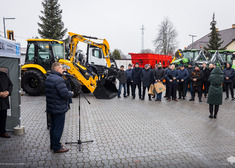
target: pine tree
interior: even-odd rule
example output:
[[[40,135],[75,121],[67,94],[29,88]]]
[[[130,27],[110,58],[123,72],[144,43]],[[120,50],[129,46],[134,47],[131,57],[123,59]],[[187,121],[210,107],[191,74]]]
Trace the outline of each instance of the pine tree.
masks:
[[[210,22],[211,26],[211,29],[210,27],[211,32],[209,36],[210,40],[209,38],[209,44],[208,42],[207,47],[204,47],[205,50],[223,50],[226,48],[220,48],[222,43],[224,42],[222,41],[221,40],[220,36],[221,36],[216,29],[215,13],[214,15],[213,13],[213,19],[211,23]]]
[[[62,10],[60,9],[60,5],[58,2],[58,0],[44,0],[42,3],[42,5],[44,9],[42,12],[41,10],[42,16],[39,16],[40,19],[42,23],[38,23],[39,27],[38,32],[42,38],[46,38],[53,39],[62,40],[62,39],[67,31],[67,27],[65,30],[64,28],[64,24],[62,21]]]

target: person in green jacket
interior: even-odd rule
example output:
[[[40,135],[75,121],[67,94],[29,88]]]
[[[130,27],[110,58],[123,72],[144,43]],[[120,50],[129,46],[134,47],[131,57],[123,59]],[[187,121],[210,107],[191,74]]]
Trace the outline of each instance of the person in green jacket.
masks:
[[[222,102],[223,90],[222,86],[221,86],[224,80],[223,74],[222,70],[218,67],[216,67],[211,73],[211,74],[208,81],[210,82],[210,87],[209,87],[207,103],[209,104],[209,110],[210,114],[209,118],[211,118],[212,120],[213,116],[215,119],[219,110],[219,105],[222,105]],[[213,107],[214,109],[214,116],[213,115]]]

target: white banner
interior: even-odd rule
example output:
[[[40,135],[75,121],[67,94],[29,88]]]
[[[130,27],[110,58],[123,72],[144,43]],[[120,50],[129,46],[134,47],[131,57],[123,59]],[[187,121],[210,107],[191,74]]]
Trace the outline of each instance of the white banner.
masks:
[[[0,36],[0,57],[6,57],[15,58],[19,58],[19,60],[21,55],[20,50],[20,43],[4,38]]]

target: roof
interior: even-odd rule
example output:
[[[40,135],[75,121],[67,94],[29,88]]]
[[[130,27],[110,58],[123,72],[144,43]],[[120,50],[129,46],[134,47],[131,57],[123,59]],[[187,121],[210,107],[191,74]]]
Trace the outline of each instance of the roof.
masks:
[[[63,44],[63,42],[58,40],[50,39],[27,39],[27,41],[51,41],[56,42],[60,44]]]
[[[231,43],[234,41],[235,41],[235,28],[231,28],[227,29],[219,31],[220,37],[223,42],[221,46],[221,48],[226,47]],[[200,45],[202,47],[207,46],[207,44],[209,41],[209,37],[210,33],[206,35],[193,43],[193,48],[196,49],[200,49]],[[192,44],[191,44],[186,48],[191,48]]]

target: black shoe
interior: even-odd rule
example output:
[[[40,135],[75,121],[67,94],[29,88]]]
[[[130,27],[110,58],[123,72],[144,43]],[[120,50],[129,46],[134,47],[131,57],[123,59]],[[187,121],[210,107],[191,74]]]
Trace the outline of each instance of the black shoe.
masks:
[[[135,99],[134,95],[132,98],[133,99]]]
[[[213,116],[211,113],[209,117],[210,118],[211,118],[212,120]]]
[[[199,98],[199,102],[202,102],[201,98]]]
[[[126,94],[125,96],[124,94],[124,98],[127,98]]]
[[[232,98],[232,100],[235,100],[235,98]]]
[[[144,98],[139,98],[142,100],[144,100]]]
[[[121,98],[119,95],[118,98]]]
[[[149,97],[149,101],[152,101],[151,97],[150,99]]]
[[[218,118],[217,117],[217,115],[214,115],[214,119]]]
[[[129,96],[129,94],[126,95]]]
[[[229,98],[230,97],[226,97],[225,100],[228,100]]]
[[[189,101],[195,101],[192,97]]]

